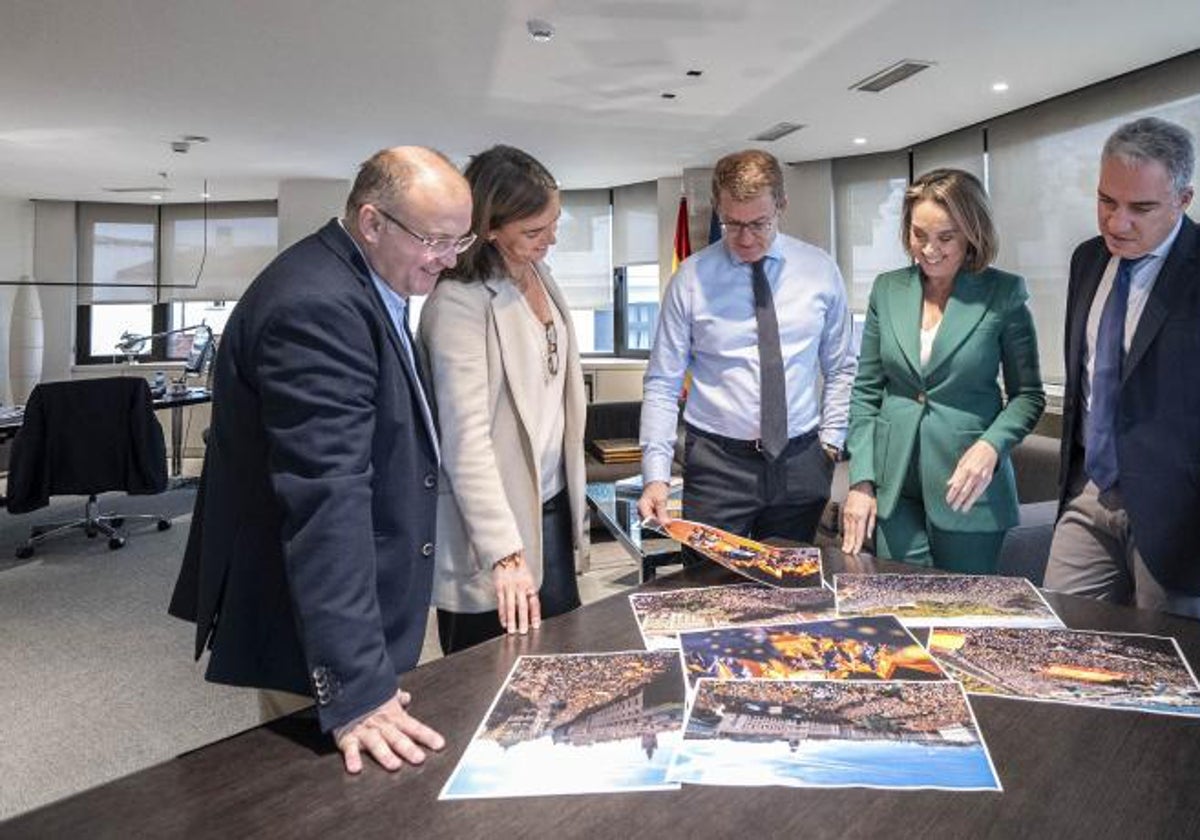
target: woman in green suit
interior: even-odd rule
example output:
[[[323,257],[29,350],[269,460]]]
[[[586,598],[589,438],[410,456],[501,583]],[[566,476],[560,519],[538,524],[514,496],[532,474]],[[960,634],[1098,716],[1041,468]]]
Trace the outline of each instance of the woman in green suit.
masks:
[[[999,247],[985,191],[977,178],[961,170],[937,169],[919,178],[905,193],[901,240],[914,265],[878,276],[872,289],[852,399],[848,442],[851,488],[843,509],[844,551],[856,554],[873,531],[877,556],[961,572],[992,573],[1006,530],[1018,522],[1018,502],[1009,451],[1033,429],[1045,406],[1035,332],[1023,278],[988,267]],[[997,371],[1003,375],[1004,397],[998,383]]]

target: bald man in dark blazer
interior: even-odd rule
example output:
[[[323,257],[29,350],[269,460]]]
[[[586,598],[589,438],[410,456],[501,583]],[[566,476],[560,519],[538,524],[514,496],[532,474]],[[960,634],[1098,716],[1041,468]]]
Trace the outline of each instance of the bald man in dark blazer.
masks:
[[[1200,233],[1185,213],[1193,197],[1194,143],[1182,127],[1153,117],[1122,125],[1108,140],[1102,153],[1098,190],[1099,236],[1079,246],[1072,259],[1067,303],[1066,380],[1059,515],[1045,578],[1047,588],[1200,618],[1200,363]],[[1103,329],[1108,308],[1124,315],[1123,332]],[[1108,356],[1102,332],[1124,339]],[[1109,387],[1098,371],[1112,370]]]
[[[382,151],[363,164],[348,200],[346,214],[284,251],[259,275],[239,302],[223,333],[215,371],[212,425],[192,528],[170,612],[197,624],[195,656],[211,649],[206,676],[211,681],[312,696],[321,728],[333,733],[349,772],[359,772],[364,750],[388,770],[424,760],[424,748],[440,749],[443,738],[405,711],[409,696],[398,688],[399,675],[417,664],[430,603],[439,455],[432,413],[414,359],[404,313],[409,294],[426,294],[441,273],[470,242],[471,197],[466,182],[446,158],[429,150],[410,147]]]

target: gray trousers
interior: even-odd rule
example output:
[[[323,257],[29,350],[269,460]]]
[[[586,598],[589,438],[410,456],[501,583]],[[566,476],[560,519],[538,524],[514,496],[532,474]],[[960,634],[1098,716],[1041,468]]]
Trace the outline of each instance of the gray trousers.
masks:
[[[768,461],[752,442],[725,438],[689,427],[685,448],[683,518],[700,522],[757,540],[776,537],[802,543],[812,543],[818,523],[829,497],[834,465],[823,449],[815,431],[791,439],[777,460]],[[698,561],[699,555],[688,549],[683,552],[685,566]]]
[[[1119,499],[1100,494],[1094,482],[1078,477],[1071,483],[1072,492],[1054,531],[1044,583],[1046,589],[1200,619],[1200,596],[1165,588],[1154,577],[1147,567],[1133,537],[1128,516]]]

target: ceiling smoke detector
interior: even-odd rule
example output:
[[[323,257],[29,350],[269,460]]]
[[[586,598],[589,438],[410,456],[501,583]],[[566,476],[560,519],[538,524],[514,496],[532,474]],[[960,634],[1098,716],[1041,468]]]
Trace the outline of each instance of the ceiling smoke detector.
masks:
[[[545,43],[550,41],[554,37],[555,29],[553,25],[549,22],[541,19],[532,18],[527,21],[527,31],[532,40],[539,43]]]

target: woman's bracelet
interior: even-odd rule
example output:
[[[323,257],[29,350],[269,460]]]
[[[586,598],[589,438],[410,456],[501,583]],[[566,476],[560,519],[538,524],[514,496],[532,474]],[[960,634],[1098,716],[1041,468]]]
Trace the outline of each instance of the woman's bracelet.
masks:
[[[522,558],[520,552],[516,552],[501,558],[494,562],[492,566],[492,570],[503,569],[513,569],[520,565]]]

